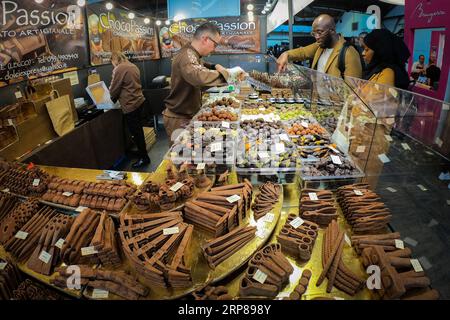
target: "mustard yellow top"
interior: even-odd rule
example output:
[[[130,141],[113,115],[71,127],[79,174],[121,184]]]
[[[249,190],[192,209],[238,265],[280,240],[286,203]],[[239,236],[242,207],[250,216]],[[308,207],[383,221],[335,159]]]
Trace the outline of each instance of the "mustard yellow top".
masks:
[[[385,68],[379,73],[372,75],[370,79],[368,81],[380,84],[387,85],[394,87],[395,87],[395,74],[393,69],[389,68]]]
[[[290,60],[297,61],[303,61],[309,59],[313,59],[312,68],[315,69],[318,63],[320,57],[324,50],[316,42],[308,46],[295,49],[288,51],[288,56]],[[345,68],[344,75],[358,78],[362,78],[362,68],[359,54],[355,48],[351,46],[349,46],[346,52],[345,59]],[[345,42],[346,41],[341,35],[338,42],[330,56],[325,67],[325,72],[330,75],[337,77],[341,77],[341,73],[338,67],[339,54]]]

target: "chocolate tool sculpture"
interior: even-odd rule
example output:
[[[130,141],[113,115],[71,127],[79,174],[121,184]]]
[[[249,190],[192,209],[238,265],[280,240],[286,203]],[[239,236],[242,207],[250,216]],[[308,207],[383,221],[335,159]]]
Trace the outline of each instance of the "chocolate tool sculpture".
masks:
[[[95,250],[87,250],[83,248],[90,248],[90,244],[94,236],[100,220],[100,214],[90,209],[85,209],[76,217],[62,246],[60,253],[61,260],[68,265],[77,264],[98,264],[100,261]]]
[[[295,287],[294,291],[290,294],[289,298],[285,298],[285,300],[301,300],[301,298],[306,291],[308,287],[310,279],[311,279],[312,273],[309,269],[305,269],[304,271],[303,269],[302,275],[297,286]]]
[[[389,252],[393,251],[397,251],[396,240],[401,240],[399,231],[394,233],[390,233],[373,235],[353,235],[351,238],[352,245],[355,249],[358,254],[360,255],[364,249],[373,246],[382,246],[384,251]],[[409,252],[409,256],[411,254],[409,248],[405,248],[405,252]]]
[[[137,300],[141,297],[148,295],[148,288],[147,288],[135,280],[135,278],[122,271],[110,271],[99,269],[93,269],[89,266],[85,265],[80,265],[80,274],[82,279],[82,283],[94,289],[101,289],[129,300]],[[67,272],[67,267],[63,267],[56,270],[59,274],[55,279],[51,280],[53,284],[63,288],[67,288],[67,278],[73,274]]]
[[[312,189],[307,188],[302,190],[300,198],[300,208],[299,206],[300,216],[304,219],[317,223],[321,228],[325,228],[329,225],[332,220],[336,220],[338,217],[337,208],[336,208],[334,199],[331,191],[326,190]],[[309,197],[311,193],[314,193],[317,197],[318,200],[313,200]]]
[[[114,268],[119,267],[121,263],[121,259],[119,249],[116,238],[116,229],[113,221],[111,217],[110,218],[105,210],[101,214],[100,220],[96,231],[90,245],[94,247],[98,254],[97,254],[103,266],[108,267]]]
[[[190,201],[185,204],[184,213],[184,217],[187,222],[192,223],[195,227],[212,234],[216,237],[224,235],[241,225],[243,220],[247,215],[248,210],[250,209],[252,198],[252,185],[247,179],[243,183],[213,188],[209,192],[205,192],[198,195],[196,200]],[[229,201],[232,196],[238,196],[234,202]]]
[[[324,235],[322,253],[322,262],[323,270],[315,286],[320,286],[326,277],[327,279],[328,277],[327,292],[330,293],[333,286],[346,293],[352,296],[362,289],[365,283],[365,281],[356,275],[346,267],[342,260],[342,256],[344,244],[344,232],[340,230],[336,221],[332,219],[332,221],[326,230]]]
[[[120,212],[125,206],[129,198],[135,193],[136,189],[133,185],[122,181],[112,182],[104,182],[98,183],[75,180],[65,179],[54,177],[49,185],[49,189],[46,194],[42,197],[45,201],[73,207],[81,206],[99,210],[105,210],[109,212]]]
[[[410,258],[411,252],[408,248],[389,252],[385,252],[382,246],[375,245],[364,249],[362,253],[363,266],[367,267],[373,265],[379,266],[381,270],[382,285],[381,289],[376,291],[380,294],[382,299],[398,299],[417,300],[421,299],[426,300],[435,300],[439,298],[438,291],[430,288],[430,279],[426,277],[424,272],[415,272]]]
[[[151,286],[181,288],[189,287],[192,283],[191,269],[187,264],[187,259],[186,255],[192,238],[193,230],[193,226],[184,223],[180,212],[164,212],[138,215],[123,215],[120,219],[121,224],[119,232],[125,254],[135,268],[146,280]]]
[[[390,210],[380,201],[380,197],[375,193],[369,189],[369,186],[365,184],[356,184],[354,185],[345,186],[338,189],[337,198],[348,223],[352,226],[352,231],[357,234],[372,233],[372,234],[386,231],[387,225],[390,221],[392,216]]]
[[[37,212],[39,208],[39,204],[38,200],[31,199],[17,205],[1,222],[0,225],[1,234],[0,232],[0,243],[4,244],[14,237],[17,233],[33,216]]]
[[[60,239],[64,239],[67,235],[73,222],[73,218],[63,214],[57,214],[42,228],[37,242],[35,242],[33,246],[35,248],[27,264],[28,268],[38,273],[49,275],[53,273],[53,268],[57,266],[61,262],[59,249],[55,245]],[[45,252],[50,258],[46,262]]]
[[[41,233],[45,228],[47,224],[53,218],[57,215],[56,211],[49,207],[45,206],[40,210],[32,216],[32,217],[25,225],[20,228],[20,231],[25,232],[27,235],[26,239],[20,239],[16,237],[10,238],[4,245],[5,249],[17,258],[17,261],[21,262],[27,260],[33,253],[40,239]]]
[[[278,201],[280,195],[281,189],[280,185],[271,182],[267,182],[259,188],[260,192],[257,196],[252,206],[252,210],[253,210],[255,221],[264,216],[272,210],[274,206]]]
[[[22,280],[22,276],[14,262],[8,259],[0,258],[0,263],[6,264],[3,270],[0,270],[0,300],[11,300],[14,296],[13,292],[19,285]]]
[[[50,177],[48,174],[36,167],[28,169],[22,165],[14,164],[12,168],[9,169],[3,177],[1,181],[1,189],[8,189],[12,192],[24,196],[34,196],[38,197],[43,195],[46,192]],[[35,181],[40,183],[34,183]]]
[[[224,286],[220,286],[216,287],[207,285],[204,288],[197,290],[193,293],[192,292],[192,297],[196,300],[233,300],[233,296],[232,296],[228,293],[228,289]]]
[[[214,269],[221,263],[230,257],[252,240],[255,237],[256,227],[252,227],[241,227],[237,228],[230,232],[224,235],[217,238],[211,239],[201,246],[203,255],[207,261],[209,266]]]
[[[300,226],[296,227],[290,223],[299,218],[294,214],[290,214],[285,224],[276,238],[281,245],[283,252],[291,255],[294,257],[303,261],[307,261],[310,259],[317,235],[319,230],[319,226],[312,222],[304,220]]]
[[[275,297],[282,288],[288,283],[290,274],[294,271],[292,266],[281,251],[281,245],[277,244],[270,244],[265,247],[256,253],[249,262],[249,266],[244,277],[241,280],[239,292],[241,297],[258,296]]]
[[[14,196],[7,194],[0,193],[0,222],[11,212],[15,209],[14,208],[18,205],[18,198]]]

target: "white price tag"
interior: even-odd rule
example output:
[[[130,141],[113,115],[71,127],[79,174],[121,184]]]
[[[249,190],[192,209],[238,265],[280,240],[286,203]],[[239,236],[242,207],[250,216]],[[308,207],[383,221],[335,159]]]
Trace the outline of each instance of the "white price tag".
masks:
[[[19,239],[24,240],[28,237],[28,233],[27,232],[19,231],[18,231],[15,236],[15,237]]]
[[[233,203],[238,201],[242,198],[238,195],[234,195],[232,196],[231,196],[225,199],[230,203]]]
[[[284,153],[285,151],[285,147],[284,143],[276,143],[275,146],[275,153],[277,154]]]
[[[14,124],[12,119],[8,119],[8,124],[11,126],[15,125]]]
[[[290,225],[296,229],[297,228],[301,226],[304,222],[304,220],[299,217],[297,217],[297,218],[290,222]]]
[[[329,149],[338,154],[341,152],[332,146],[329,146]]]
[[[259,109],[260,111],[264,111],[267,110],[263,107],[260,107]]]
[[[211,146],[211,152],[215,152],[223,150],[222,149],[222,143],[220,142],[215,142],[217,143],[212,143]]]
[[[314,201],[318,201],[319,200],[317,194],[315,193],[308,193],[308,195],[310,199],[310,200]]]
[[[334,300],[346,300],[344,298],[340,297],[334,297]]]
[[[50,261],[52,257],[52,255],[51,255],[47,252],[43,250],[40,255],[39,257],[39,261],[40,260],[46,264],[48,264]]]
[[[411,260],[411,265],[412,265],[416,273],[417,272],[422,272],[424,271],[418,259],[411,259],[410,262]]]
[[[262,151],[258,152],[259,157],[262,159],[266,159],[270,157],[269,153],[266,151]]]
[[[337,165],[341,165],[342,163],[342,162],[339,156],[331,155],[331,159],[333,163]]]
[[[39,186],[40,182],[40,179],[34,179],[32,185],[32,186],[36,187]]]
[[[78,209],[77,207],[75,211],[77,212],[81,212],[80,213],[89,208],[83,206],[79,206]]]
[[[230,128],[230,123],[225,121],[222,121],[222,127],[228,129]]]
[[[443,143],[443,142],[440,138],[436,138],[435,140],[436,144],[440,147],[442,147]]]
[[[345,234],[344,239],[345,237],[345,241],[351,248],[351,241],[347,234]]]
[[[354,190],[354,193],[358,196],[363,196],[363,192],[360,190]]]
[[[254,234],[259,238],[262,239],[264,239],[266,238],[266,233],[265,229],[261,229],[259,230]]]
[[[99,253],[98,252],[95,248],[94,246],[90,246],[92,247],[87,247],[81,248],[81,252],[82,256],[87,256],[95,254]]]
[[[92,294],[92,298],[95,299],[107,299],[109,296],[109,292],[105,290],[99,289],[94,289]]]
[[[2,262],[1,264],[0,262],[0,271],[5,269],[7,265],[7,263],[6,262]]]
[[[285,298],[289,298],[290,297],[290,293],[286,292],[282,292],[280,293],[275,297],[279,300],[281,300]]]
[[[60,238],[55,244],[55,248],[56,247],[60,249],[62,249],[63,245],[64,245],[65,239]]]
[[[206,164],[204,163],[199,163],[197,166],[197,170],[204,170],[206,168]]]
[[[308,128],[309,126],[308,122],[304,121],[302,121],[301,124],[304,128]]]
[[[378,157],[382,163],[389,163],[390,161],[390,159],[385,155],[387,154],[381,154],[379,155],[378,156]]]
[[[267,275],[265,273],[258,269],[255,274],[254,273],[253,279],[262,284],[264,284],[267,278]]]
[[[391,136],[389,135],[385,135],[385,137],[388,142],[392,142],[393,140]]]
[[[10,189],[8,188],[6,188],[1,191],[4,192],[9,193],[10,191]]]
[[[364,153],[366,148],[365,146],[358,146],[356,150],[356,153]]]
[[[395,123],[395,119],[393,118],[388,118],[385,120],[386,124],[391,125],[394,123]]]
[[[181,188],[185,185],[184,184],[180,182],[177,182],[177,183],[173,185],[170,189],[171,191],[176,192]]]
[[[17,99],[21,99],[23,96],[21,92],[20,91],[16,91],[15,94],[15,95]]]
[[[173,228],[169,228],[163,229],[163,235],[169,235],[178,234],[179,232],[179,227],[171,227]]]
[[[393,193],[397,192],[397,190],[391,187],[389,187],[385,189],[387,189],[387,190]]]
[[[411,149],[407,143],[403,143],[401,144],[404,150],[411,150]]]
[[[404,246],[404,242],[402,240],[396,239],[395,240],[395,247],[398,249],[402,249],[406,248]]]
[[[280,135],[279,137],[281,141],[289,141],[289,138],[287,134],[280,134]]]
[[[267,213],[265,217],[265,222],[266,222],[270,223],[274,221],[275,217],[276,216],[272,213]]]
[[[427,191],[428,189],[422,185],[420,184],[416,186],[423,191]]]
[[[432,152],[428,151],[424,152],[427,153],[429,155],[433,156],[434,154]]]
[[[65,192],[61,195],[68,197],[72,196],[74,194],[71,192]]]

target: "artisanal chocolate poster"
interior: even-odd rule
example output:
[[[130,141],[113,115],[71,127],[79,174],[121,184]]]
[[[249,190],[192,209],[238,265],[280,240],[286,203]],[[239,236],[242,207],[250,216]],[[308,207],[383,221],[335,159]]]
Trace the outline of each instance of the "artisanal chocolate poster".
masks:
[[[168,26],[161,27],[159,31],[159,35],[161,50],[161,54],[163,58],[170,57],[177,53],[181,47],[187,44],[191,41],[198,26],[208,21],[217,25],[221,32],[222,42],[215,50],[215,54],[231,54],[254,53],[260,53],[261,49],[260,24],[258,18],[250,22],[246,16],[239,16],[235,17],[206,18],[192,19],[188,19],[175,22]]]
[[[0,87],[25,80],[76,69],[87,64],[87,57],[84,9],[76,5],[76,1],[70,0],[60,0],[52,1],[52,6],[46,1],[39,3],[29,0],[9,0],[0,2]]]
[[[117,8],[110,10],[106,9],[104,3],[93,4],[88,6],[88,17],[89,41],[91,61],[91,65],[97,65],[110,63],[111,54],[116,51],[124,53],[133,61],[151,60],[160,58],[157,33],[154,24],[145,24],[144,18],[136,16],[132,20],[128,16],[130,12]]]

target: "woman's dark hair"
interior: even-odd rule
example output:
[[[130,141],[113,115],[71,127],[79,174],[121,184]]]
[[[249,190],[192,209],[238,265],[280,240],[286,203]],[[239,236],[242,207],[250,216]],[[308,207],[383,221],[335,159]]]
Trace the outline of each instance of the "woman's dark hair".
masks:
[[[405,68],[405,64],[410,56],[410,52],[403,40],[395,35],[387,29],[374,29],[372,32],[365,36],[363,41],[365,45],[374,51],[374,54],[371,62],[367,66],[366,71],[363,78],[367,80],[375,74],[379,73],[386,68],[392,68],[395,74],[395,86],[403,89],[407,89],[409,85],[409,77]]]

